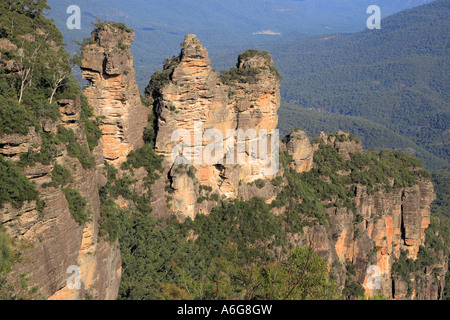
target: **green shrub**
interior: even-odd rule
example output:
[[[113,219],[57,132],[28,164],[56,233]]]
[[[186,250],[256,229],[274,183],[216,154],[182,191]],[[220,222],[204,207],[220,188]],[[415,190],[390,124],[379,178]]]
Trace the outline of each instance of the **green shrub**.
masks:
[[[145,90],[146,95],[153,98],[159,94],[163,87],[170,83],[172,74],[174,69],[178,66],[181,61],[180,56],[175,56],[170,59],[165,59],[163,71],[158,71],[154,73],[151,77],[149,84]]]
[[[210,195],[210,200],[217,202],[219,199],[219,195],[216,193],[214,193]]]
[[[361,284],[355,281],[351,281],[346,283],[342,293],[345,298],[348,299],[355,299],[359,298],[364,297],[365,293],[365,291]]]
[[[69,183],[71,179],[71,174],[70,170],[67,169],[57,163],[55,163],[54,167],[51,173],[53,184],[53,185],[56,189],[59,186],[63,186],[63,187]]]
[[[0,226],[0,274],[3,272],[9,272],[11,268],[12,262],[13,253],[11,248],[12,240],[11,238],[5,230],[1,224]]]
[[[254,181],[256,187],[259,189],[261,189],[265,187],[265,180],[261,179],[257,179],[256,181],[255,179],[255,183]]]
[[[22,172],[21,168],[11,161],[7,160],[2,156],[0,156],[0,208],[2,208],[5,203],[10,203],[15,208],[21,208],[26,201],[39,200],[38,194],[39,194],[34,185]]]
[[[58,139],[63,142],[67,144],[67,149],[69,156],[76,158],[79,160],[84,169],[92,169],[95,165],[95,161],[93,157],[90,153],[88,148],[81,146],[79,142],[76,139],[74,133],[72,129],[67,129],[62,126],[58,126]]]
[[[19,104],[17,100],[13,99],[8,99],[0,95],[0,136],[7,134],[12,134],[17,133],[23,135],[27,134],[30,126],[36,126],[37,122],[35,117],[29,107]]]
[[[68,202],[69,209],[74,219],[79,225],[83,225],[87,222],[91,221],[88,212],[87,214],[86,207],[87,201],[79,192],[79,191],[74,189],[68,188],[61,189],[62,190]]]

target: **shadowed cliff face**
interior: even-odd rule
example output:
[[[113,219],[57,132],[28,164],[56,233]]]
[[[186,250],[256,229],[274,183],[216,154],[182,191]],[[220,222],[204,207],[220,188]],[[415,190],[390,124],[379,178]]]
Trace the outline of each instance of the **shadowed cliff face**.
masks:
[[[135,80],[135,74],[130,46],[134,36],[132,32],[118,28],[111,24],[93,30],[92,40],[83,50],[83,60],[81,68],[83,77],[89,81],[90,85],[85,88],[84,92],[96,114],[101,120],[100,127],[103,133],[103,155],[106,160],[117,166],[124,162],[129,152],[144,146],[143,135],[150,111],[142,105],[138,87]]]
[[[84,169],[79,160],[68,155],[67,146],[63,144],[57,147],[55,161],[47,165],[38,163],[25,168],[24,172],[28,179],[33,182],[40,193],[40,198],[46,203],[43,213],[38,212],[36,201],[28,202],[20,209],[15,208],[8,204],[0,210],[0,223],[16,241],[26,244],[20,264],[15,264],[12,272],[16,274],[27,273],[30,277],[30,286],[37,285],[42,296],[49,299],[83,299],[87,293],[99,299],[116,299],[120,280],[121,266],[120,252],[118,246],[100,239],[98,235],[98,223],[100,215],[100,201],[98,192],[97,173],[96,168]],[[70,211],[68,202],[61,188],[52,185],[52,172],[56,164],[60,165],[70,170],[72,179],[71,188],[78,190],[86,200],[88,210],[91,214],[91,221],[82,225],[75,221]],[[79,122],[81,109],[79,99],[59,101],[61,116],[59,123],[48,120],[40,122],[44,132],[56,133],[58,125],[72,129],[78,142],[88,148],[83,126]],[[31,145],[40,150],[41,138],[32,127],[27,136],[7,135],[0,138],[4,143],[0,149],[0,154],[17,162],[20,158],[20,154],[32,150]],[[71,289],[67,286],[67,279],[73,274],[66,271],[71,266],[79,266],[81,290]],[[103,163],[101,145],[92,151],[98,163]]]

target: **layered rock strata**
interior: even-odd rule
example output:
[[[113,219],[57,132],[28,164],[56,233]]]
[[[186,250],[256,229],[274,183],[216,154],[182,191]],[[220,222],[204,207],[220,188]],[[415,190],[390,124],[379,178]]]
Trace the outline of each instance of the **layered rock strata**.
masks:
[[[22,208],[18,209],[6,204],[0,211],[0,223],[21,247],[22,254],[20,262],[14,265],[12,273],[18,275],[26,273],[30,279],[28,285],[38,287],[39,296],[46,299],[83,299],[88,296],[98,299],[116,299],[121,276],[121,259],[118,243],[111,243],[99,238],[98,231],[98,223],[100,216],[100,201],[98,191],[97,172],[95,168],[85,170],[78,159],[69,156],[66,145],[58,145],[54,162],[47,165],[38,163],[25,168],[24,172],[28,179],[34,183],[41,199],[45,204],[44,211],[39,213],[36,201],[26,202]],[[61,188],[52,186],[52,172],[55,162],[70,170],[72,178],[70,187],[79,191],[86,200],[88,211],[91,215],[91,221],[80,226],[71,215],[68,202]],[[43,131],[56,133],[58,124],[73,130],[77,141],[87,148],[87,142],[83,127],[79,123],[81,109],[79,99],[59,101],[61,114],[61,121],[57,123],[45,118],[41,123]],[[37,152],[42,142],[40,135],[31,127],[27,136],[7,135],[1,137],[0,154],[14,161],[18,161],[21,154],[29,151]],[[70,278],[79,274],[79,288],[71,286]],[[103,161],[101,145],[94,150],[94,155]]]
[[[143,133],[148,120],[149,109],[143,106],[135,78],[135,74],[130,46],[134,38],[134,33],[113,24],[108,24],[94,30],[92,34],[92,41],[83,48],[82,75],[90,84],[83,91],[101,122],[100,127],[103,133],[103,155],[105,159],[117,167],[126,160],[128,153],[143,146]]]
[[[240,56],[235,72],[236,77],[225,83],[218,73],[212,69],[208,53],[195,35],[186,35],[181,54],[171,63],[167,81],[159,88],[152,81],[146,91],[148,96],[152,99],[156,116],[156,130],[155,151],[165,157],[165,168],[171,182],[171,186],[175,191],[171,205],[171,209],[183,216],[194,216],[204,207],[196,204],[199,193],[197,183],[211,188],[220,197],[238,197],[240,182],[248,182],[276,175],[276,170],[270,170],[270,164],[263,163],[257,159],[264,147],[269,158],[272,154],[270,148],[272,141],[270,137],[277,125],[278,118],[277,111],[280,105],[280,81],[270,56],[254,52]],[[208,158],[205,151],[209,151],[213,142],[221,144]],[[264,136],[259,130],[263,130],[268,137],[266,146],[259,145],[259,139]],[[238,132],[249,134],[244,139],[239,140]],[[257,149],[250,149],[257,144]],[[238,141],[244,141],[241,145]]]

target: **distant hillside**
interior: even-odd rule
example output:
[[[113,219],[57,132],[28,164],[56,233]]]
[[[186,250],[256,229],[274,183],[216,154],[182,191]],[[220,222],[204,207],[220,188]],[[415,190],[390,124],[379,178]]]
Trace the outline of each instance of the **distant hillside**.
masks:
[[[368,149],[372,148],[379,149],[392,149],[399,150],[410,153],[420,158],[425,163],[434,168],[450,168],[448,162],[431,153],[424,148],[416,144],[411,140],[389,129],[384,126],[373,122],[362,117],[355,116],[337,115],[327,114],[313,110],[300,108],[296,105],[287,103],[283,103],[279,111],[280,116],[278,126],[280,130],[281,136],[285,136],[292,129],[299,127],[307,132],[308,136],[315,137],[319,135],[322,131],[327,132],[348,131],[361,138],[364,147]]]
[[[239,47],[238,53],[243,52],[250,47],[264,44],[268,42],[285,43],[297,40],[301,34],[310,34],[336,32],[355,32],[365,28],[368,16],[365,11],[369,5],[376,4],[381,7],[383,17],[433,0],[263,0],[207,0],[184,0],[170,1],[148,0],[132,0],[128,1],[116,0],[49,0],[48,3],[52,8],[49,14],[63,34],[69,54],[75,51],[71,40],[80,41],[89,35],[92,29],[91,23],[97,18],[124,22],[136,31],[136,39],[132,46],[136,69],[138,83],[143,90],[148,83],[151,74],[162,67],[164,59],[171,56],[179,50],[179,44],[187,33],[195,33],[210,51],[214,65],[215,57],[222,53],[234,52]],[[69,16],[66,11],[69,5],[78,5],[82,12],[82,30],[67,30],[65,21]],[[282,35],[252,34],[263,30],[270,30]]]
[[[295,126],[293,119],[297,119],[297,125],[309,131],[318,124],[304,124],[303,108],[317,110],[327,114],[357,116],[382,126],[408,139],[415,144],[416,154],[425,161],[428,168],[442,168],[443,164],[448,166],[450,155],[449,145],[450,137],[450,86],[449,68],[450,0],[439,0],[433,3],[404,11],[382,20],[382,30],[368,30],[354,34],[337,34],[309,38],[289,45],[267,48],[273,55],[276,64],[283,76],[282,99],[298,105],[298,113],[293,107],[280,109],[280,125],[287,123],[291,126]],[[395,147],[395,140],[384,140],[383,147]],[[426,153],[435,155],[440,161],[426,156]]]

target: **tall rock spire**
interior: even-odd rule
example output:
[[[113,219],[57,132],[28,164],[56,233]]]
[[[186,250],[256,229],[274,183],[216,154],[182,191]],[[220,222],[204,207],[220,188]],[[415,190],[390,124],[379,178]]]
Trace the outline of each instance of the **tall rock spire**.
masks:
[[[134,38],[134,33],[119,23],[103,23],[92,32],[92,41],[83,48],[82,75],[90,84],[84,91],[97,116],[101,119],[100,127],[103,133],[103,155],[106,160],[117,166],[124,162],[129,152],[144,145],[143,134],[150,110],[142,105],[138,88],[136,82],[130,45]]]
[[[167,60],[163,71],[155,74],[146,90],[146,95],[153,100],[153,106],[156,117],[156,130],[155,151],[165,157],[165,168],[171,180],[171,186],[175,191],[172,209],[184,216],[193,216],[201,210],[197,203],[198,193],[197,183],[210,187],[221,196],[230,197],[237,197],[239,193],[238,188],[240,181],[249,182],[266,177],[260,163],[246,163],[242,165],[226,164],[224,160],[232,149],[236,149],[236,136],[229,137],[227,131],[265,130],[270,131],[276,128],[278,119],[277,112],[280,105],[280,79],[269,53],[250,50],[239,56],[237,66],[221,76],[212,68],[207,51],[195,35],[187,34],[183,43],[180,55],[171,60]],[[210,142],[203,139],[203,134],[209,129],[213,129],[222,134],[222,151],[216,163],[195,162],[191,164],[193,168],[190,172],[196,172],[188,178],[186,170],[177,169],[178,165],[174,164],[172,151],[181,141],[172,141],[172,134],[177,130],[188,134],[191,138],[183,141],[192,156],[202,155]]]

